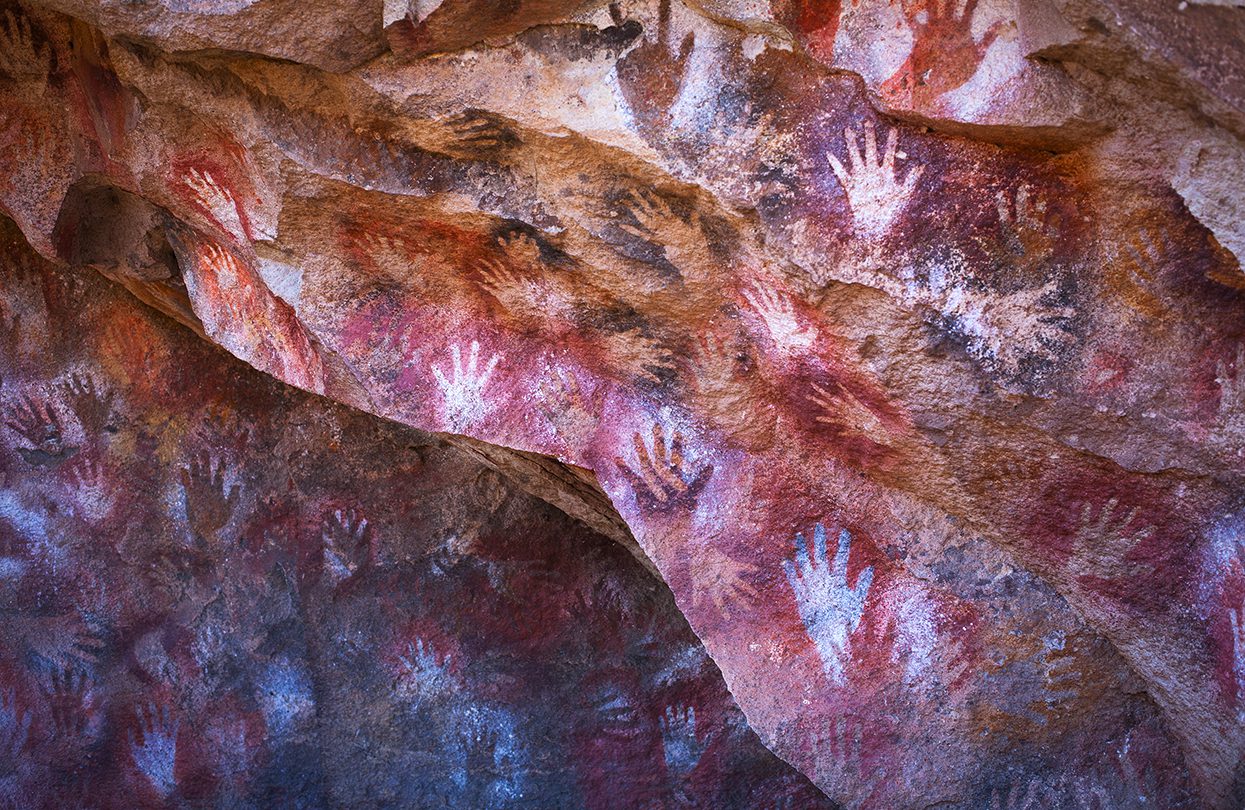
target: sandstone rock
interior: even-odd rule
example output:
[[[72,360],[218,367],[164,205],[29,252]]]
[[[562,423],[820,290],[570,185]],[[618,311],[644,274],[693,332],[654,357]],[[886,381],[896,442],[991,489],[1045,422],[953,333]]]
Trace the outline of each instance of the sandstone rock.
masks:
[[[1245,800],[1245,644],[1239,629],[1245,591],[1245,277],[1240,266],[1239,212],[1241,15],[1231,8],[1162,9],[1140,3],[822,3],[772,2],[445,2],[363,17],[385,42],[326,57],[347,32],[321,22],[307,51],[242,39],[245,16],[170,12],[187,31],[173,36],[140,7],[35,4],[13,15],[3,136],[30,157],[0,159],[0,205],[47,261],[81,274],[101,272],[263,373],[376,418],[443,435],[628,549],[661,576],[759,738],[839,804],[853,807],[1238,806]],[[52,464],[56,447],[25,446],[30,465]]]

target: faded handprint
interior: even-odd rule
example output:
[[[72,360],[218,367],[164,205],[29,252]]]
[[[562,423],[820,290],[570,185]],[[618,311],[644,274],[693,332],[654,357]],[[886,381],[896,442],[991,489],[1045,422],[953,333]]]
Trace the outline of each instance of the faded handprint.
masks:
[[[745,393],[748,389],[739,383],[739,373],[751,364],[751,358],[744,349],[736,348],[732,340],[713,332],[708,332],[701,335],[693,347],[695,367],[695,373],[691,381],[697,390],[708,397],[719,397],[734,392]]]
[[[236,256],[230,251],[219,245],[206,242],[201,254],[205,272],[213,279],[220,294],[220,303],[227,309],[235,328],[247,323],[251,316],[244,304],[252,290],[252,286]]]
[[[577,377],[572,371],[556,367],[551,375],[542,382],[540,390],[541,408],[543,414],[558,436],[572,452],[579,452],[586,447],[596,431],[602,404],[602,393],[598,390],[590,397],[585,396]]]
[[[839,532],[837,552],[832,564],[827,563],[826,530],[820,522],[814,528],[814,546],[811,558],[802,532],[796,534],[795,541],[796,553],[794,561],[784,560],[783,566],[792,589],[800,616],[823,664],[824,673],[832,683],[840,684],[844,682],[846,668],[851,659],[851,636],[859,626],[873,577],[873,567],[868,567],[858,574],[854,588],[849,586],[847,572],[851,549],[851,535],[845,528]]]
[[[220,183],[206,170],[192,169],[183,179],[183,183],[192,191],[198,203],[224,231],[241,241],[247,241],[248,236],[240,214],[237,202],[232,192]]]
[[[35,48],[30,19],[23,15],[17,16],[10,10],[5,12],[6,24],[0,26],[0,70],[19,82],[32,84],[40,97],[45,90],[51,66],[51,51],[47,42],[40,48]]]
[[[224,717],[214,720],[202,734],[211,758],[215,763],[215,772],[223,783],[241,790],[253,773],[260,752],[250,741],[249,729],[244,718],[233,718]]]
[[[623,331],[604,332],[599,335],[608,360],[634,375],[639,381],[659,386],[666,378],[675,376],[674,358],[671,352],[658,340],[647,335],[641,327],[634,327]]]
[[[1042,677],[1045,695],[1044,702],[1049,709],[1076,699],[1080,693],[1084,676],[1083,665],[1080,658],[1062,636],[1055,639],[1053,643],[1048,644],[1038,664]]]
[[[1240,607],[1229,611],[1229,617],[1231,626],[1232,660],[1236,699],[1239,705],[1238,714],[1245,721],[1245,599]]]
[[[477,271],[481,278],[481,286],[501,304],[503,308],[512,313],[529,316],[537,314],[538,309],[535,303],[540,293],[537,283],[532,279],[521,275],[510,269],[505,262],[490,257],[481,260],[477,266]]]
[[[182,547],[161,551],[155,558],[146,574],[150,582],[147,593],[158,596],[167,604],[177,603],[190,606],[201,607],[218,595],[219,581],[216,575],[215,564],[207,549],[201,548],[197,545],[191,548]]]
[[[460,150],[472,157],[481,158],[491,158],[496,157],[520,145],[521,141],[511,126],[506,123],[502,117],[490,112],[472,108],[448,120],[448,124]]]
[[[891,656],[892,660],[902,665],[904,682],[908,684],[916,683],[934,664],[934,653],[939,644],[934,605],[918,588],[901,594],[891,621],[895,632],[895,642]]]
[[[7,258],[6,265],[11,274],[11,281],[30,287],[41,285],[44,278],[41,259],[36,256],[20,252],[16,255],[10,254]],[[0,120],[5,120],[3,116],[5,111],[0,111]]]
[[[1130,754],[1132,740],[1130,734],[1115,752],[1114,762],[1105,762],[1096,779],[1091,779],[1089,790],[1081,792],[1088,794],[1082,801],[1086,810],[1093,806],[1087,799],[1091,797],[1097,799],[1096,807],[1105,810],[1148,807],[1161,807],[1157,774],[1154,768],[1140,768]]]
[[[808,400],[819,407],[821,413],[815,417],[815,421],[835,427],[843,433],[861,437],[883,446],[891,444],[896,439],[896,433],[872,409],[853,394],[849,387],[840,383],[834,383],[834,392],[816,383],[810,383],[814,392],[808,395]]]
[[[16,357],[22,345],[22,315],[11,304],[7,304],[0,313],[0,351],[3,351],[5,357]]]
[[[670,40],[671,14],[671,0],[659,0],[657,38],[655,42],[646,39],[630,50],[617,64],[618,81],[628,106],[634,115],[650,126],[668,123],[670,111],[679,94],[688,63],[695,44],[694,33],[688,33],[681,42],[677,54],[672,53]]]
[[[220,403],[215,403],[204,410],[201,421],[196,430],[196,435],[203,444],[242,453],[247,450],[250,437],[250,429],[237,410]]]
[[[6,143],[6,149],[0,155],[0,163],[6,175],[6,185],[10,188],[47,184],[54,173],[61,171],[65,161],[71,159],[63,140],[38,117],[23,114],[16,108],[12,110],[0,108],[0,139]],[[70,312],[76,301],[72,299],[75,288],[71,286],[74,275],[60,274],[59,282],[44,286],[44,297],[50,312]]]
[[[325,569],[335,582],[340,582],[352,576],[369,561],[371,552],[371,540],[368,521],[354,510],[338,509],[324,519],[321,531]]]
[[[89,375],[73,374],[69,380],[61,384],[60,388],[65,400],[89,437],[99,436],[104,431],[115,433],[116,429],[111,423],[114,393],[97,389],[94,379]]]
[[[53,727],[57,738],[64,742],[72,744],[80,741],[89,721],[89,714],[86,706],[88,694],[88,679],[85,673],[75,668],[52,671],[50,686],[44,689],[44,695],[50,708]]]
[[[695,601],[699,602],[708,597],[722,616],[729,620],[732,614],[732,606],[746,608],[762,594],[746,580],[758,571],[755,565],[738,561],[715,548],[709,547],[698,554],[697,570],[701,572],[694,582]]]
[[[1217,363],[1215,380],[1220,390],[1220,395],[1214,434],[1219,441],[1229,447],[1235,447],[1238,455],[1245,456],[1245,343],[1239,343],[1236,348],[1234,363],[1231,367],[1221,359]]]
[[[202,621],[195,629],[191,649],[195,659],[202,673],[209,678],[213,678],[221,668],[220,664],[227,662],[230,650],[229,641],[224,630],[218,625],[211,621]]]
[[[25,448],[16,448],[24,460],[33,465],[54,466],[73,454],[77,448],[66,446],[60,418],[52,404],[37,402],[27,394],[24,404],[13,409],[6,423],[11,430],[26,440],[32,446]]]
[[[778,347],[785,352],[793,354],[804,351],[814,344],[817,334],[814,326],[802,324],[789,297],[783,292],[756,284],[751,288],[742,290],[741,294],[752,308],[762,319],[770,336]]]
[[[48,616],[40,616],[22,620],[24,641],[30,653],[56,667],[63,668],[95,665],[107,647],[101,627],[87,619],[76,609],[66,613]]]
[[[389,326],[382,324],[376,324],[369,338],[375,348],[374,353],[400,369],[412,365],[420,349],[423,333],[415,324],[403,324],[396,322]]]
[[[159,795],[166,798],[173,794],[177,787],[175,771],[179,722],[171,719],[167,707],[159,708],[154,704],[136,707],[136,716],[139,732],[137,738],[132,727],[127,734],[134,763]]]
[[[1042,810],[1057,807],[1057,799],[1046,786],[1042,785],[1038,780],[1034,779],[1020,786],[1010,785],[1004,789],[996,789],[991,792],[991,801],[988,810]]]
[[[838,717],[832,725],[827,743],[829,757],[819,758],[828,763],[822,772],[831,788],[830,793],[844,810],[859,810],[869,804],[881,785],[885,773],[878,769],[869,769],[864,764],[861,723],[853,718]]]
[[[491,406],[485,398],[485,390],[495,369],[502,358],[502,354],[494,354],[481,369],[479,361],[479,342],[474,340],[470,343],[470,353],[464,366],[461,351],[458,345],[451,346],[452,368],[448,377],[439,367],[432,366],[431,371],[443,394],[444,416],[451,430],[463,430],[484,417],[491,411]]]
[[[907,594],[897,606],[891,620],[895,636],[895,643],[890,657],[903,672],[903,682],[910,686],[921,684],[928,688],[942,689],[949,692],[965,685],[965,677],[971,672],[973,661],[962,638],[953,634],[941,634],[937,631],[934,604],[920,591]]]
[[[1159,277],[1163,270],[1171,261],[1168,244],[1162,232],[1156,227],[1144,225],[1130,234],[1122,253],[1104,266],[1106,280],[1113,290],[1129,307],[1150,318],[1163,318],[1168,310],[1162,299],[1162,293],[1159,287]]]
[[[503,714],[483,707],[479,708],[467,708],[465,719],[467,727],[463,734],[465,754],[464,767],[466,782],[460,805],[466,807],[494,807],[511,803],[512,798],[522,794],[527,768],[522,750],[522,741],[509,718]]]
[[[1034,270],[1049,257],[1053,250],[1058,235],[1059,221],[1058,216],[1048,216],[1046,202],[1042,197],[1032,193],[1029,185],[1021,183],[1010,198],[1006,191],[999,191],[996,197],[997,209],[1004,245],[1011,255],[1022,262],[1025,267]]]
[[[493,791],[498,787],[498,782],[511,774],[506,773],[510,765],[507,747],[504,743],[502,733],[496,728],[479,726],[463,733],[463,741],[466,752],[465,768],[467,782],[464,797],[468,807],[485,807],[494,805]]]
[[[909,202],[925,167],[919,165],[909,170],[902,183],[897,177],[896,166],[898,131],[893,127],[889,132],[884,153],[879,162],[875,130],[872,121],[865,121],[863,153],[858,146],[856,132],[851,127],[844,130],[848,167],[832,153],[827,153],[827,159],[846,194],[857,233],[871,239],[878,239],[885,236]]]
[[[1073,540],[1073,553],[1067,564],[1069,570],[1075,577],[1090,576],[1105,579],[1119,579],[1149,572],[1153,567],[1143,563],[1127,561],[1127,556],[1142,542],[1153,534],[1155,526],[1131,528],[1140,508],[1136,507],[1122,516],[1116,513],[1118,499],[1113,497],[1098,511],[1089,503],[1083,504],[1076,534]]]
[[[478,264],[477,270],[481,278],[481,286],[507,311],[517,316],[535,320],[542,320],[567,315],[570,310],[568,302],[559,295],[559,291],[543,278],[535,278],[512,270],[501,260],[485,258]]]
[[[1041,287],[1022,289],[1004,293],[976,291],[966,279],[940,281],[930,285],[936,307],[952,329],[967,340],[969,353],[990,370],[1009,378],[1023,378],[1034,361],[1052,362],[1072,338],[1070,323],[1075,316],[1075,309],[1058,303],[1059,291],[1057,283],[1052,281]]]
[[[951,692],[957,692],[970,686],[974,670],[974,659],[964,639],[960,636],[943,634],[940,639],[944,649],[935,657],[930,670],[930,677],[935,685]]]
[[[94,455],[84,453],[78,455],[68,466],[68,483],[71,490],[74,503],[74,512],[81,518],[89,522],[99,522],[109,514],[115,505],[116,499],[109,479],[104,473],[101,463]]]
[[[498,235],[495,240],[498,246],[511,262],[516,266],[533,268],[542,266],[542,249],[538,240],[521,229],[514,228]]]
[[[412,263],[408,244],[403,238],[368,231],[364,231],[358,238],[358,243],[362,250],[368,257],[375,268],[392,277],[406,279],[409,275],[408,270]]]
[[[28,741],[32,719],[31,712],[18,709],[16,690],[11,688],[6,692],[0,692],[0,769],[13,766],[20,761],[24,749]]]
[[[148,333],[133,328],[133,324],[113,320],[105,328],[105,341],[111,356],[121,363],[126,370],[126,375],[132,384],[148,384],[157,363],[157,348],[143,339]]]
[[[205,452],[180,471],[187,519],[193,534],[198,542],[205,543],[212,539],[228,523],[239,500],[239,485],[235,483],[226,492],[224,459],[219,460],[214,467],[210,456]]]
[[[633,488],[638,503],[654,512],[666,512],[678,508],[690,510],[694,508],[698,495],[707,483],[713,471],[713,465],[705,465],[695,472],[685,469],[682,434],[675,431],[668,448],[664,431],[660,424],[656,423],[652,427],[651,453],[640,433],[634,434],[633,440],[636,462],[634,469],[621,457],[616,457],[615,464]]]
[[[599,719],[601,732],[605,736],[620,739],[636,737],[641,731],[639,720],[639,713],[630,697],[618,685],[606,684],[591,697],[590,707],[594,715]]]
[[[706,332],[693,344],[692,371],[689,381],[697,396],[697,406],[715,429],[721,431],[731,445],[754,451],[766,449],[773,445],[774,421],[771,414],[746,406],[766,384],[754,371],[755,360],[748,345],[715,332]]]
[[[618,226],[625,232],[661,247],[668,262],[679,271],[684,280],[690,282],[702,282],[710,280],[715,269],[700,213],[693,206],[686,220],[674,211],[667,201],[651,190],[641,189],[624,196],[624,211],[630,215],[636,224],[621,222]]]
[[[677,782],[686,778],[696,767],[708,746],[707,740],[698,739],[694,707],[672,707],[667,707],[659,721],[662,735],[663,753],[668,775]]]
[[[961,10],[959,0],[918,0],[903,3],[904,12],[912,27],[913,49],[902,67],[881,85],[880,93],[885,97],[919,109],[932,103],[942,95],[962,86],[972,78],[989,47],[998,36],[1002,23],[993,24],[978,42],[973,35],[973,19],[978,0],[966,0]]]
[[[397,688],[417,705],[424,701],[453,691],[454,683],[450,670],[451,656],[439,657],[431,644],[425,644],[424,639],[417,638],[413,644],[407,644],[407,653],[399,658],[402,669]]]

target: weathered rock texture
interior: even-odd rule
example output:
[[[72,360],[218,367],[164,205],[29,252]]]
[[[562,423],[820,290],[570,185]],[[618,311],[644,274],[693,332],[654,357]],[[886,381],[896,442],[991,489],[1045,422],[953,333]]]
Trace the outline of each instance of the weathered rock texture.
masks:
[[[281,386],[192,336],[101,279],[68,275],[36,258],[9,232],[5,252],[22,274],[6,278],[5,291],[18,331],[5,331],[6,415],[18,441],[3,452],[0,536],[4,623],[0,628],[0,738],[5,802],[20,808],[253,807],[756,807],[788,797],[801,806],[832,807],[810,782],[763,747],[727,693],[720,675],[663,587],[617,544],[582,527],[435,438]]]
[[[221,399],[262,442],[202,446],[265,481],[227,513],[194,504],[205,461],[114,540],[120,572],[127,542],[193,570],[205,544],[248,541],[184,583],[247,581],[245,556],[303,547],[320,576],[300,590],[298,552],[263,590],[329,647],[308,646],[320,734],[360,758],[406,772],[409,733],[378,689],[349,693],[353,673],[397,667],[404,642],[505,658],[511,638],[534,663],[498,687],[487,670],[447,670],[447,678],[487,696],[472,718],[428,708],[433,725],[458,722],[545,751],[502,715],[498,688],[537,715],[570,711],[570,694],[594,694],[556,661],[644,678],[626,649],[637,619],[600,615],[604,649],[539,610],[541,639],[476,630],[476,612],[542,604],[588,577],[643,578],[634,560],[660,574],[760,740],[844,807],[1239,807],[1245,802],[1245,240],[1241,179],[1245,174],[1245,12],[1232,6],[1107,0],[921,2],[452,0],[393,5],[265,0],[229,3],[45,1],[13,9],[3,30],[0,204],[42,260],[9,259],[9,344],[3,394],[11,425],[9,525],[53,576],[61,558],[43,480],[70,473],[69,446],[101,442],[78,412],[41,340],[80,345],[75,362],[123,363],[141,418],[158,419],[178,451],[136,441],[124,461],[166,481],[193,451],[191,405]],[[341,557],[336,530],[307,528],[336,502],[376,499],[368,526],[394,541],[403,508],[420,503],[420,477],[373,416],[441,435],[632,553],[629,559],[596,543],[581,561],[549,511],[512,554],[551,554],[550,575],[507,586],[483,560],[508,553],[512,516],[473,492],[438,525],[491,538],[465,570],[385,568],[351,586],[366,561]],[[608,697],[571,726],[601,803],[765,806],[758,792],[795,777],[750,749],[708,674],[696,690],[735,748],[684,779],[667,735],[665,770],[613,752],[603,725],[619,721]],[[100,275],[271,377],[347,406],[250,404],[254,380],[226,394],[173,343],[100,304]],[[500,776],[465,806],[515,805],[519,752],[496,743],[492,768],[461,764],[459,773]],[[125,743],[120,720],[106,743],[119,770],[152,764],[146,742]],[[324,783],[342,805],[372,802],[347,766]],[[134,680],[156,653],[135,628],[121,645]],[[439,450],[435,485],[461,490],[467,461]],[[19,267],[42,277],[46,310],[20,303]],[[487,581],[509,607],[476,607],[466,594]],[[256,540],[291,509],[293,540]],[[673,663],[697,649],[663,637],[654,648]],[[469,749],[421,737],[443,764]],[[551,797],[570,766],[537,766]],[[112,328],[121,348],[95,346],[82,330]],[[656,674],[643,699],[673,705]],[[213,710],[187,696],[175,702],[189,717]],[[376,721],[391,735],[343,739]],[[771,793],[780,806],[809,806],[815,799]],[[571,792],[545,806],[593,804]],[[248,734],[279,736],[268,716]],[[222,626],[259,627],[236,612]],[[123,489],[145,479],[102,477]]]

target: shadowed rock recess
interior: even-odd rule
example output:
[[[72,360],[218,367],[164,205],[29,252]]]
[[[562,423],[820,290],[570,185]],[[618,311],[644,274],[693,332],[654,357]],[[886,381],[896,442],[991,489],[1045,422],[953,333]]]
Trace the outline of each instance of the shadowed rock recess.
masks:
[[[1245,8],[1231,0],[238,0],[0,0],[0,808],[956,808],[993,810],[1245,807]]]

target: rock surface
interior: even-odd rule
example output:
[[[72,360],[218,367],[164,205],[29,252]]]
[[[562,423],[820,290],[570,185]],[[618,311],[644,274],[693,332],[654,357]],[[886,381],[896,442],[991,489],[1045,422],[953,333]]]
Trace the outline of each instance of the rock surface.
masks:
[[[1229,6],[1106,0],[919,2],[452,0],[393,5],[46,1],[15,7],[5,23],[0,205],[43,259],[79,279],[101,274],[266,375],[347,406],[361,425],[387,420],[441,435],[612,540],[661,577],[762,742],[846,807],[1240,807],[1245,800],[1245,275],[1241,271],[1245,12]],[[56,462],[18,379],[4,375],[18,477]],[[205,396],[210,387],[168,354],[132,381]],[[39,352],[6,286],[12,357]],[[75,309],[47,283],[45,330],[64,329]],[[324,454],[324,437],[291,439],[301,453]],[[471,498],[458,519],[485,520]],[[717,788],[750,784],[721,770]],[[650,802],[641,779],[627,807]]]
[[[10,231],[4,250],[25,272],[5,279],[5,302],[20,331],[4,335],[5,414],[17,440],[0,455],[0,566],[5,621],[0,629],[0,738],[5,806],[43,809],[173,807],[756,807],[785,800],[803,807],[832,807],[809,781],[760,745],[666,588],[613,541],[589,531],[439,439],[285,387],[206,344],[103,279],[68,275],[37,258]]]

